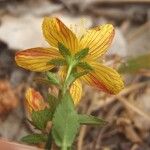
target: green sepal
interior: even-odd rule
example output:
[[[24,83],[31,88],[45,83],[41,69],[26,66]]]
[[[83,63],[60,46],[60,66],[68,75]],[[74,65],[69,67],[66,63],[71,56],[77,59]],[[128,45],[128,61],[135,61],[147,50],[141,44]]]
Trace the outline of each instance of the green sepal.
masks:
[[[129,73],[133,74],[138,72],[142,69],[150,69],[150,54],[146,54],[133,58],[128,59],[125,63],[121,64],[121,65],[118,70],[118,72],[125,74],[125,73]]]
[[[80,62],[76,65],[79,67],[80,67],[85,70],[93,71],[93,69],[91,65],[86,62]]]
[[[64,59],[60,58],[55,58],[53,59],[49,62],[47,63],[55,66],[62,66],[66,65],[66,61]]]
[[[79,127],[78,116],[75,110],[72,98],[71,97],[69,92],[66,92],[66,93],[62,98],[59,104],[56,109],[53,119],[53,121],[52,134],[56,144],[61,147],[71,147],[72,144],[77,133]]]
[[[87,56],[89,51],[89,48],[85,48],[75,54],[75,59],[79,61]]]
[[[31,115],[31,118],[33,123],[36,128],[42,130],[46,128],[47,122],[52,120],[52,112],[48,109],[43,109],[45,110],[37,111],[33,111]]]
[[[52,112],[54,112],[56,108],[57,104],[58,106],[59,101],[54,95],[48,94],[48,99],[47,100],[49,104],[50,110]]]
[[[25,135],[22,139],[21,137],[21,141],[29,144],[36,144],[44,142],[48,141],[47,140],[47,136],[46,135],[38,134],[31,134],[26,136]]]
[[[47,72],[46,75],[47,73],[47,77],[50,83],[55,85],[59,85],[60,83],[60,82],[57,75],[56,74],[51,72]]]
[[[58,48],[61,55],[65,58],[72,55],[71,54],[71,53],[69,49],[65,47],[62,43],[58,42]]]
[[[101,126],[106,124],[107,122],[104,120],[100,118],[90,115],[83,115],[79,114],[78,116],[78,120],[81,125],[100,125]]]

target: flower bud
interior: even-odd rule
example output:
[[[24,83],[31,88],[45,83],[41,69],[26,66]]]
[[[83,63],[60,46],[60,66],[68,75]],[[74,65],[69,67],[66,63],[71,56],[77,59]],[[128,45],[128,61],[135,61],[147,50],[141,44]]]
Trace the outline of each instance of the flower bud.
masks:
[[[44,110],[46,106],[46,104],[43,99],[43,98],[39,92],[34,90],[35,89],[30,88],[28,89],[27,90],[25,95],[26,99],[26,106],[29,112],[31,113],[33,111],[37,111]]]

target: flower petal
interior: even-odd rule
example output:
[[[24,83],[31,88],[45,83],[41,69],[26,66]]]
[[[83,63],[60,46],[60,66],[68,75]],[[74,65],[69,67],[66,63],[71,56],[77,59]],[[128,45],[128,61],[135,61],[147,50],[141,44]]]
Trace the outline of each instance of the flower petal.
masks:
[[[15,58],[17,65],[19,65],[19,66],[32,71],[42,72],[45,71],[52,69],[55,66],[53,66],[47,63],[52,59],[57,57],[61,57],[57,49],[51,48],[44,48],[36,47],[38,48],[33,48],[17,52]]]
[[[109,47],[111,43],[114,36],[114,27],[110,24],[105,24],[107,25],[103,25],[99,27],[89,30],[87,32],[81,39],[79,43],[80,50],[81,49],[86,48],[90,48],[88,57],[92,59],[96,59],[103,55]]]
[[[82,77],[81,78],[87,84],[97,88],[101,89],[106,92],[112,94],[116,94],[118,93],[123,89],[124,85],[124,84],[120,75],[113,69],[105,66],[96,62],[92,62],[89,64],[93,67],[94,71],[95,72],[92,72]]]
[[[77,105],[81,99],[82,93],[82,85],[80,81],[80,80],[77,79],[71,86],[70,89],[70,93],[73,99],[75,105]]]
[[[50,45],[54,47],[58,47],[58,42],[60,42],[71,51],[74,52],[77,50],[78,46],[78,41],[74,33],[67,27],[57,18],[55,18],[45,17],[44,21],[43,22],[42,29],[43,27],[43,33],[45,38]]]

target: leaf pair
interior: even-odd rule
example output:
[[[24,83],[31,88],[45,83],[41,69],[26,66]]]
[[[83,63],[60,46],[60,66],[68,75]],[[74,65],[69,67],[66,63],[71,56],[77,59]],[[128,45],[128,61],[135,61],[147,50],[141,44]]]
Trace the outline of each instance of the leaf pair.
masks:
[[[55,141],[58,146],[63,147],[67,147],[65,148],[71,147],[72,144],[77,133],[79,127],[84,124],[89,125],[104,125],[106,122],[104,120],[97,118],[93,116],[83,115],[77,114],[77,112],[75,110],[72,98],[71,97],[69,92],[67,91],[63,98],[62,97],[61,101],[58,106],[56,110],[52,121],[53,123],[52,134]]]
[[[36,128],[40,130],[44,130],[46,128],[47,122],[52,120],[52,114],[50,110],[48,109],[44,109],[46,110],[36,111],[32,112],[31,116],[32,120],[31,124],[33,124]],[[47,140],[47,135],[43,134],[31,134],[29,135],[28,135],[22,138],[21,141],[24,142],[28,143],[29,144],[36,144],[44,142],[48,141]]]
[[[32,120],[32,124],[38,129],[42,130],[46,128],[47,122],[52,120],[52,112],[48,109],[43,109],[45,110],[37,111],[32,112],[31,116]]]
[[[59,42],[58,44],[58,48],[60,53],[64,58],[71,57],[72,55],[69,49],[66,48],[63,44]],[[87,56],[89,51],[89,48],[86,48],[82,49],[82,50],[78,52],[74,55],[75,59],[79,61]]]
[[[89,48],[85,48],[79,51],[75,54],[74,55],[73,57],[71,53],[69,50],[69,49],[66,48],[62,43],[58,43],[58,46],[60,54],[65,58],[56,58],[55,60],[55,58],[50,61],[49,64],[55,65],[58,66],[62,66],[67,64],[66,61],[70,58],[68,57],[72,58],[72,56],[77,63],[78,61],[78,66],[83,68],[84,69],[86,68],[87,70],[87,68],[91,70],[91,66],[86,62],[83,61],[82,63],[81,60],[87,56],[89,51]]]

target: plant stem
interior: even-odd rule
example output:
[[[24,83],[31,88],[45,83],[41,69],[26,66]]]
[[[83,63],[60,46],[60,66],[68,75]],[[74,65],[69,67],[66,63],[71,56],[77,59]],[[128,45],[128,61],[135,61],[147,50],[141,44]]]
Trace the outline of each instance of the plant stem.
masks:
[[[68,87],[67,82],[67,81],[70,76],[72,71],[72,67],[73,68],[71,64],[68,66],[67,74],[63,84],[62,88],[60,92],[60,96],[63,97],[64,96],[66,92]],[[63,146],[62,144],[61,150],[68,150],[68,149],[65,144]]]
[[[67,81],[72,71],[72,65],[70,64],[68,68],[67,74],[63,84],[62,91],[61,95],[62,93],[62,97],[66,92],[68,85],[67,86]]]
[[[69,65],[66,77],[65,82],[66,82],[70,75],[72,70],[72,65]]]
[[[61,150],[67,150],[67,147],[66,146],[62,146]]]
[[[50,133],[48,135],[48,139],[46,143],[45,148],[47,150],[51,150],[52,142],[52,135],[50,130]]]

